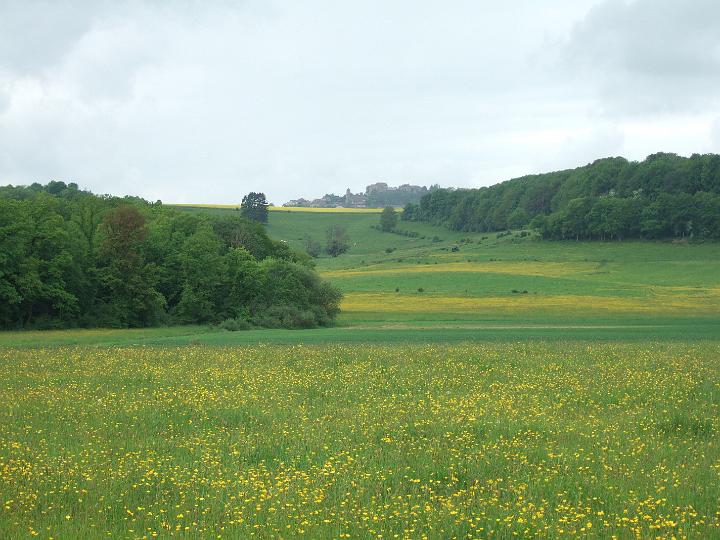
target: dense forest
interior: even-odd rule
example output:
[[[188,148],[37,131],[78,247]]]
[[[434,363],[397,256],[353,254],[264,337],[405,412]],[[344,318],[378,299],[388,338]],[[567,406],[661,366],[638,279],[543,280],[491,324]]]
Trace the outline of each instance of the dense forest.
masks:
[[[454,230],[487,232],[532,227],[547,239],[579,239],[618,240],[634,238],[660,239],[677,238],[720,238],[720,154],[694,155],[688,158],[666,153],[657,153],[640,162],[632,162],[620,157],[603,159],[580,168],[517,178],[490,187],[457,190],[439,189],[426,194],[417,205],[406,205],[402,219],[424,221],[445,225]]]
[[[77,326],[141,327],[163,324],[222,323],[235,329],[253,326],[276,327],[311,327],[330,324],[339,310],[340,293],[314,272],[309,256],[292,251],[285,243],[270,240],[262,225],[236,214],[216,215],[185,212],[140,199],[98,196],[62,182],[51,182],[45,186],[0,187],[0,328],[47,328]]]

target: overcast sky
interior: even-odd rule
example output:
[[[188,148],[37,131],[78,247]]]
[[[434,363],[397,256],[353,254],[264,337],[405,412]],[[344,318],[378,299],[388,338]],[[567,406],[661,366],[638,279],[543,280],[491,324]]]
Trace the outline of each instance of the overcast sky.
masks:
[[[329,192],[358,191],[374,181],[466,187],[489,185],[522,174],[578,166],[602,157],[620,155],[637,160],[660,150],[682,154],[720,152],[720,0],[363,0],[153,0],[139,1],[97,0],[0,0],[0,185],[69,180],[97,193],[134,194],[170,202],[236,203],[248,191],[264,191],[275,204],[300,196],[317,197]]]

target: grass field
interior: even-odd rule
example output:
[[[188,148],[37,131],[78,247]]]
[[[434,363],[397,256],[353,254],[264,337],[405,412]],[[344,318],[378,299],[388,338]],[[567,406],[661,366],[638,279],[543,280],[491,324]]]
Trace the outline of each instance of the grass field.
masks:
[[[231,332],[199,326],[132,330],[112,329],[0,333],[0,538],[302,537],[307,538],[508,538],[520,536],[610,538],[717,538],[720,528],[720,244],[540,242],[531,236],[456,233],[426,224],[399,224],[416,238],[372,229],[379,216],[368,213],[270,212],[269,234],[301,249],[307,235],[322,242],[328,225],[345,225],[352,240],[350,253],[317,259],[317,269],[346,293],[337,327],[312,330],[258,330]],[[221,208],[190,208],[198,212],[230,212]]]
[[[3,369],[0,450],[0,538],[35,536],[60,538],[185,536],[189,537],[428,538],[472,538],[521,536],[706,538],[720,535],[720,450],[717,436],[720,430],[720,343],[616,344],[581,342],[411,346],[267,346],[243,348],[214,347],[5,349],[0,354]]]
[[[488,327],[506,325],[519,327],[514,337],[523,339],[522,330],[525,326],[556,325],[559,336],[564,336],[572,325],[597,326],[598,336],[606,335],[609,326],[654,326],[658,337],[679,333],[694,325],[705,328],[708,339],[720,336],[720,245],[634,242],[543,242],[532,236],[459,233],[425,224],[400,222],[399,229],[418,234],[415,238],[379,231],[370,227],[378,222],[377,216],[338,215],[272,214],[269,226],[270,233],[301,249],[306,235],[322,241],[325,228],[334,223],[345,226],[353,244],[349,253],[337,258],[322,257],[317,262],[318,270],[346,293],[340,324],[348,326],[386,328],[390,332],[399,332],[398,323],[428,328],[477,327],[479,339],[485,339]],[[615,328],[619,340],[623,337],[623,328]]]

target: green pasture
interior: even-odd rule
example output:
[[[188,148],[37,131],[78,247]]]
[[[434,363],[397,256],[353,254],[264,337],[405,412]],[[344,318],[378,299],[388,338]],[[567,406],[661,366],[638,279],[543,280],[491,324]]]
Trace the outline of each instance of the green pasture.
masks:
[[[344,311],[339,320],[341,326],[357,327],[360,333],[370,324],[376,333],[385,328],[388,339],[395,339],[400,324],[422,326],[430,340],[433,326],[451,338],[456,331],[471,339],[490,339],[490,335],[509,334],[518,339],[538,336],[538,331],[518,327],[547,324],[546,335],[571,336],[579,330],[569,328],[575,322],[595,328],[578,331],[585,337],[621,337],[636,333],[629,327],[642,327],[644,335],[720,337],[720,243],[623,242],[543,242],[532,233],[488,234],[456,232],[426,224],[399,221],[398,230],[417,232],[417,238],[376,230],[377,215],[318,215],[272,212],[268,228],[270,234],[302,250],[306,235],[319,240],[329,225],[340,224],[346,228],[353,244],[349,252],[335,259],[324,255],[317,260],[317,269],[345,293]],[[505,323],[517,328],[500,332],[486,327]],[[467,326],[461,330],[448,328],[451,322]],[[468,325],[477,327],[472,333],[467,329]]]
[[[196,345],[233,346],[263,344],[393,343],[398,344],[425,343],[456,343],[476,341],[495,342],[518,342],[535,340],[567,342],[589,340],[602,342],[656,340],[661,341],[699,340],[706,341],[720,340],[720,326],[716,318],[659,318],[638,320],[634,319],[597,319],[585,320],[536,318],[530,321],[524,320],[510,321],[505,318],[479,321],[473,316],[460,316],[450,313],[444,315],[432,314],[426,320],[416,317],[410,321],[402,315],[378,313],[356,314],[344,318],[344,322],[336,327],[305,330],[266,329],[230,332],[213,327],[196,326],[143,329],[79,330],[14,332],[0,332],[0,349],[55,348],[64,346],[123,347],[139,346],[158,347]]]
[[[336,258],[323,255],[315,261],[317,270],[344,292],[343,310],[334,328],[306,330],[259,330],[228,332],[206,327],[182,327],[129,330],[87,330],[0,333],[0,346],[32,346],[75,344],[122,345],[288,343],[366,342],[431,342],[480,340],[575,339],[621,340],[630,339],[720,339],[720,243],[623,242],[543,242],[533,234],[516,231],[508,235],[455,232],[424,223],[399,222],[398,230],[417,232],[417,237],[382,232],[372,227],[380,222],[377,214],[270,211],[269,234],[302,251],[307,236],[322,243],[329,225],[345,226],[352,242],[350,251]],[[235,212],[229,209],[187,208],[193,212]]]

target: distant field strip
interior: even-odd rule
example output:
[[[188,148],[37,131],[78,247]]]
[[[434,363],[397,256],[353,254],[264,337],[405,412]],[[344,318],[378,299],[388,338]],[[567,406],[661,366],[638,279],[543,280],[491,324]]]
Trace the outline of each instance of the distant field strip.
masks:
[[[570,263],[525,261],[514,261],[498,262],[459,262],[435,264],[424,264],[384,266],[380,265],[370,266],[360,269],[335,270],[322,273],[323,277],[330,279],[335,278],[355,277],[369,275],[386,275],[416,273],[450,273],[454,272],[467,273],[488,273],[551,277],[561,277],[593,272],[597,267],[597,263],[587,262],[574,262]]]
[[[297,212],[320,213],[378,213],[382,212],[383,208],[323,208],[301,207],[268,206],[268,209],[273,212]],[[202,204],[184,203],[182,204],[172,204],[168,206],[191,208],[228,209],[240,208],[241,204]]]
[[[240,203],[234,204],[206,204],[184,203],[172,204],[168,203],[168,206],[180,207],[189,208],[208,208],[229,209],[233,209],[241,207]]]
[[[582,311],[590,313],[687,314],[716,315],[720,310],[720,297],[711,295],[700,297],[692,297],[676,295],[661,295],[644,298],[579,295],[547,295],[519,294],[510,296],[478,297],[439,296],[426,294],[347,293],[341,305],[344,312],[385,312],[418,313],[481,312],[494,313],[498,311],[513,312],[526,312],[546,310],[561,311]]]
[[[381,329],[386,330],[454,330],[458,329],[471,330],[592,330],[596,329],[607,330],[634,329],[648,329],[669,328],[673,325],[627,324],[495,324],[461,323],[444,324],[440,323],[424,324],[392,323],[356,325],[338,328],[349,331]]]
[[[271,206],[269,209],[276,212],[298,212],[321,213],[354,213],[358,214],[378,213],[382,212],[383,208],[345,208],[341,207],[329,208],[295,207],[283,207]]]

